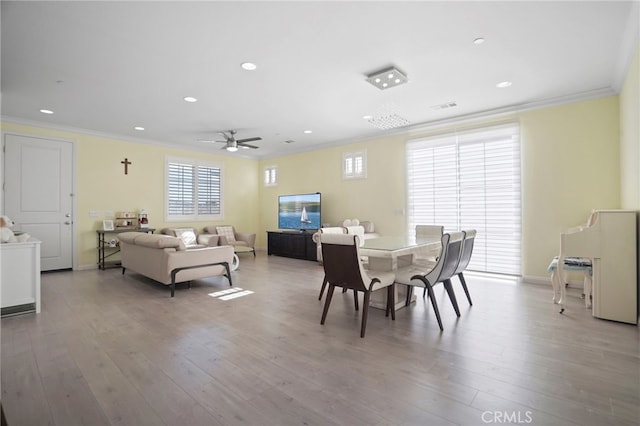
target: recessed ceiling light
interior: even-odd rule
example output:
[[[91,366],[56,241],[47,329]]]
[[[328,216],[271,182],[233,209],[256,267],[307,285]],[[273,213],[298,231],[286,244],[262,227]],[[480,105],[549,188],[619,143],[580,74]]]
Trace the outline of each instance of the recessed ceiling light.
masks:
[[[496,87],[500,88],[504,88],[509,87],[512,85],[512,82],[508,81],[503,81],[501,82],[496,84]]]
[[[304,130],[304,131],[303,133],[307,134],[311,134],[312,132],[312,130]]]
[[[145,129],[144,127],[140,126],[135,126],[134,129],[140,131],[144,131]]]
[[[481,37],[477,37],[479,38],[474,39],[473,43],[477,45],[479,45],[485,42],[485,39]]]
[[[362,118],[365,120],[369,120],[373,118],[371,115],[364,115]]]
[[[254,63],[250,62],[245,62],[241,64],[241,66],[244,70],[248,70],[251,71],[256,69],[257,67],[258,66]]]
[[[45,109],[40,109],[40,112],[44,114],[53,114],[55,113],[51,110]]]
[[[185,97],[184,96],[184,101],[194,103],[192,102],[197,102],[197,98],[189,96]]]

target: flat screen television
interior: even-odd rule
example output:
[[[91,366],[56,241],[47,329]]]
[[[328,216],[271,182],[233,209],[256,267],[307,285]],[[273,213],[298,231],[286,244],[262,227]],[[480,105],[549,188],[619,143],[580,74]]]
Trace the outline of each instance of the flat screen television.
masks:
[[[313,230],[318,230],[321,226],[321,193],[317,193],[286,195],[280,195],[278,198],[278,229]]]

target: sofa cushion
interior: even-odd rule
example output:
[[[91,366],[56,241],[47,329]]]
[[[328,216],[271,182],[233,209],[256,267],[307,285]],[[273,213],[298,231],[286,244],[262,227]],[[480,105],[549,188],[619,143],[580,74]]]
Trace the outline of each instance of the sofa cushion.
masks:
[[[226,237],[227,242],[229,243],[236,242],[234,231],[232,226],[220,226],[215,228],[218,235]]]
[[[197,240],[195,232],[192,228],[175,228],[174,231],[176,237],[180,238],[187,247],[197,245]]]
[[[363,221],[361,222],[360,223],[360,227],[361,225],[364,229],[364,232],[367,233],[374,233],[375,231],[374,223],[370,221]]]
[[[173,248],[180,251],[186,250],[186,247],[181,239],[172,236],[155,234],[150,234],[138,232],[127,232],[119,235],[120,240],[126,243],[138,245],[146,247],[162,249],[167,248]]]
[[[347,219],[343,221],[342,224],[343,227],[356,226],[360,225],[360,223],[359,219]]]

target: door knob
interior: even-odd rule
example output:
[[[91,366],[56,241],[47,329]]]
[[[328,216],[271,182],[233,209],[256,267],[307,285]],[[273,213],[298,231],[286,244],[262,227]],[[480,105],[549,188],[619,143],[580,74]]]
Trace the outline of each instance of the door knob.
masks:
[[[64,224],[69,225],[73,222],[70,221],[65,221]]]

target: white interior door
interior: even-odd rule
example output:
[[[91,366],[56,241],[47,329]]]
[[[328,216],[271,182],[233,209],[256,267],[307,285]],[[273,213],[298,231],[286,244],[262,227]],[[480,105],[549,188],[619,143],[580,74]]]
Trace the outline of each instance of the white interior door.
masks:
[[[70,142],[11,134],[5,134],[4,157],[4,206],[5,214],[15,221],[14,230],[24,231],[41,241],[41,267],[43,271],[73,268],[73,204],[72,200],[73,178],[73,144]]]

